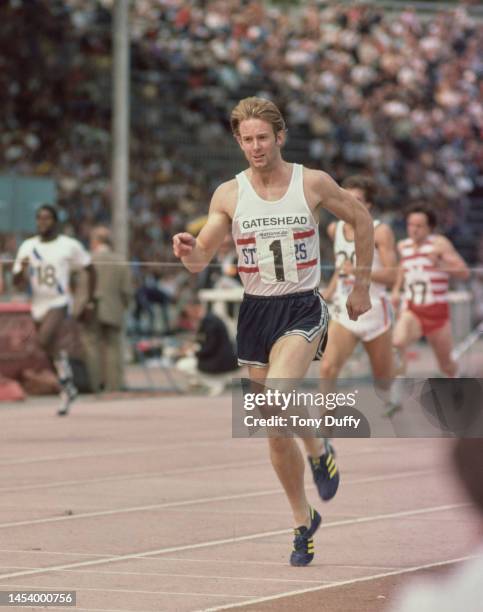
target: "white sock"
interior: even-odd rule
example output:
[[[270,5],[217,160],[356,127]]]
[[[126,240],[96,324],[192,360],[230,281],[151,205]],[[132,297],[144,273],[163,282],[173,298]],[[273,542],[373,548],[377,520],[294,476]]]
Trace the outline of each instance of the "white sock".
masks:
[[[54,364],[59,380],[62,385],[68,384],[73,382],[73,373],[70,364],[67,352],[62,349],[54,360]]]

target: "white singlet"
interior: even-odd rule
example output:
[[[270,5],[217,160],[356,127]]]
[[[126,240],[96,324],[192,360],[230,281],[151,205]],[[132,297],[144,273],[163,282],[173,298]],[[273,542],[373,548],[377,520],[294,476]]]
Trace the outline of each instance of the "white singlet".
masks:
[[[252,295],[273,296],[318,289],[320,281],[320,255],[318,225],[305,198],[303,186],[303,165],[293,164],[292,177],[285,195],[277,201],[264,200],[258,195],[244,172],[239,173],[236,177],[238,184],[238,201],[232,225],[232,231],[238,257],[238,271],[246,293]]]
[[[384,283],[371,282],[370,289],[370,296],[372,309],[360,316],[357,321],[352,321],[347,314],[346,303],[355,281],[355,276],[342,273],[339,273],[333,301],[334,308],[331,312],[333,319],[350,331],[361,340],[365,342],[371,341],[389,329],[393,321],[393,315],[391,306],[386,294],[386,289]],[[344,221],[339,221],[336,225],[334,241],[335,268],[339,271],[348,259],[356,267],[355,240],[348,240],[344,233]],[[383,268],[379,253],[376,246],[374,253],[372,270],[375,271]],[[374,220],[374,229],[379,226],[380,220]]]
[[[38,235],[24,241],[19,248],[13,268],[14,275],[22,270],[22,259],[29,258],[29,281],[32,294],[32,317],[37,321],[41,320],[50,309],[65,306],[70,306],[71,302],[70,284],[70,275],[73,270],[80,269],[87,266],[91,263],[91,257],[79,241],[64,235],[60,235],[52,241],[42,241]]]

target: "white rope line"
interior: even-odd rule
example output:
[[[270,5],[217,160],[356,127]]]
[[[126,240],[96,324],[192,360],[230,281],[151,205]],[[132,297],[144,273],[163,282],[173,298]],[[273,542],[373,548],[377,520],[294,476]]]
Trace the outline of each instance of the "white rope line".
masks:
[[[160,266],[158,267],[180,268],[184,269],[184,264],[180,261],[148,261],[126,260],[122,261],[96,262],[95,266],[101,266],[105,265],[110,266],[117,266],[152,267]],[[206,265],[206,268],[222,268],[228,265],[221,262],[211,262]],[[467,266],[470,271],[474,273],[483,273],[483,266],[479,264],[475,266]],[[0,266],[3,264],[13,264],[15,262],[15,258],[6,257],[1,259],[0,260]],[[319,269],[326,270],[335,270],[335,266],[332,264],[321,264]],[[436,271],[446,272],[451,273],[452,269],[448,268],[438,267]],[[400,266],[384,266],[384,270],[398,270]],[[368,267],[358,267],[357,270],[362,270],[373,269]],[[236,262],[230,265],[236,266]]]
[[[451,353],[452,359],[457,362],[478,340],[483,333],[483,321],[465,337],[458,345],[454,347]]]

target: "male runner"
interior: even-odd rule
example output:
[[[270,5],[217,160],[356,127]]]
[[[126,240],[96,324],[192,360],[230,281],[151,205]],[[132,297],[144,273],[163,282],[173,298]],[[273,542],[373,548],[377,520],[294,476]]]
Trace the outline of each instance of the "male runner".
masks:
[[[312,360],[321,353],[326,338],[328,318],[327,307],[318,292],[320,276],[320,259],[317,220],[319,207],[324,207],[354,227],[358,267],[355,271],[355,283],[347,301],[348,315],[355,320],[370,308],[369,289],[373,250],[373,223],[364,206],[339,186],[325,173],[286,162],[280,153],[286,138],[285,122],[278,108],[271,101],[254,97],[241,100],[231,114],[232,131],[248,162],[249,168],[218,187],[211,201],[208,220],[196,239],[189,233],[176,234],[173,239],[173,251],[191,272],[199,272],[210,262],[231,227],[238,256],[238,270],[246,291],[239,314],[237,340],[239,363],[248,365],[250,378],[263,384],[266,379],[302,379]],[[320,515],[308,504],[304,487],[304,463],[302,454],[294,437],[269,437],[271,462],[288,496],[296,525],[294,547],[290,560],[292,565],[307,565],[313,558],[313,536],[321,521]],[[315,480],[322,498],[330,499],[338,489],[337,469],[327,470],[322,439],[311,437],[303,440],[310,459]]]
[[[453,345],[448,297],[448,285],[450,277],[465,280],[469,278],[469,269],[464,261],[447,238],[434,232],[437,222],[435,212],[420,203],[409,208],[406,217],[408,238],[398,242],[397,246],[400,258],[400,264],[396,281],[392,291],[392,301],[395,306],[399,305],[401,289],[404,283],[404,298],[395,327],[393,335],[393,344],[398,352],[401,364],[400,373],[404,374],[406,370],[405,351],[410,344],[425,336],[435,355],[440,369],[447,377],[455,377],[457,373],[457,365],[451,355]]]
[[[321,362],[320,371],[321,378],[329,384],[333,383],[358,343],[361,342],[369,358],[375,383],[382,391],[388,391],[393,374],[392,359],[392,308],[386,292],[388,286],[392,286],[396,278],[397,262],[394,234],[389,226],[375,219],[374,223],[375,252],[371,276],[370,297],[373,308],[354,321],[350,319],[345,308],[345,303],[355,281],[354,272],[356,263],[354,237],[354,228],[344,221],[332,222],[327,229],[327,234],[334,243],[335,271],[324,295],[325,300],[334,302],[329,326],[328,343]],[[371,178],[360,175],[349,176],[341,185],[370,211],[372,207],[377,186]]]
[[[64,342],[65,328],[62,323],[67,319],[72,300],[69,284],[71,272],[77,269],[85,268],[89,276],[88,297],[83,315],[88,316],[89,310],[93,310],[94,306],[95,272],[89,254],[77,240],[59,233],[57,210],[53,207],[45,203],[37,210],[36,217],[38,235],[25,240],[19,247],[13,269],[13,283],[20,288],[30,287],[31,295],[31,310],[37,333],[37,341],[49,358],[57,374],[61,388],[61,404],[57,413],[60,417],[67,415],[72,402],[78,393],[73,380],[73,376]]]

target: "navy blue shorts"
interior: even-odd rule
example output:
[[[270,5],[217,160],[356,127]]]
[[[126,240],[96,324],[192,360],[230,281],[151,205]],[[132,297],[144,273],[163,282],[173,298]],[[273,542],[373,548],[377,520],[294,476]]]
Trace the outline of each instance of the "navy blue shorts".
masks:
[[[263,367],[268,365],[270,352],[276,341],[280,338],[287,335],[301,335],[310,343],[320,334],[320,340],[315,359],[320,359],[327,343],[327,333],[329,317],[327,305],[316,289],[307,292],[295,293],[279,296],[257,296],[245,294],[240,309],[238,318],[237,341],[238,361],[240,365],[249,365]]]

